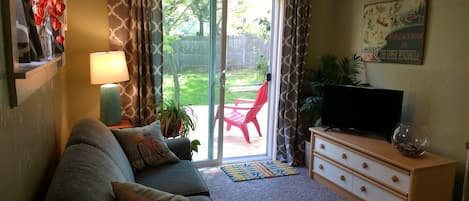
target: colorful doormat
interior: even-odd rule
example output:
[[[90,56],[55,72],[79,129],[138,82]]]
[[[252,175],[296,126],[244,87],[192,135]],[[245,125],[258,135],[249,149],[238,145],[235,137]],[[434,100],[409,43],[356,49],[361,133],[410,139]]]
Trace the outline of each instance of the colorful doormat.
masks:
[[[260,162],[251,162],[234,164],[230,164],[221,166],[221,168],[231,180],[235,182],[242,181],[275,177],[299,174],[297,170],[289,166],[285,163],[278,161],[262,161]]]

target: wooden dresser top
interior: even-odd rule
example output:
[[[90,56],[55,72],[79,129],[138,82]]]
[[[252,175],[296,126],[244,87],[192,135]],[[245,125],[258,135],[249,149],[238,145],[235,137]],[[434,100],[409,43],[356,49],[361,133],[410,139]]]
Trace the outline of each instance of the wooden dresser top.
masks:
[[[374,138],[361,136],[344,132],[330,131],[324,131],[324,128],[314,127],[309,130],[320,136],[324,138],[332,140],[353,149],[401,168],[412,171],[429,167],[435,166],[452,164],[455,165],[455,162],[428,152],[428,150],[421,158],[412,158],[404,156],[390,143],[383,139],[376,139]]]

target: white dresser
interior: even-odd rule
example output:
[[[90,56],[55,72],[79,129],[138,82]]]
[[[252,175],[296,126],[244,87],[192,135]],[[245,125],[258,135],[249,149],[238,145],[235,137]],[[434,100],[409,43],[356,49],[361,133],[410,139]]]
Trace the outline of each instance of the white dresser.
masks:
[[[391,144],[384,140],[332,131],[325,131],[321,128],[311,128],[311,157],[309,174],[311,178],[329,187],[349,200],[392,201],[450,201],[452,197],[455,169],[455,162],[429,153],[417,159],[406,157],[400,154]]]

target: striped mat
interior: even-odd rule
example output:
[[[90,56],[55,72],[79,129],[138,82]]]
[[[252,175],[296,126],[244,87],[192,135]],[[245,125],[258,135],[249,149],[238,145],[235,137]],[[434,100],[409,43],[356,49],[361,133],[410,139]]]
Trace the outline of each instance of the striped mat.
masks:
[[[298,171],[284,163],[274,160],[276,161],[269,161],[251,162],[234,164],[230,164],[221,166],[221,168],[231,180],[235,182],[242,181],[275,177],[283,176],[292,175],[298,174]]]

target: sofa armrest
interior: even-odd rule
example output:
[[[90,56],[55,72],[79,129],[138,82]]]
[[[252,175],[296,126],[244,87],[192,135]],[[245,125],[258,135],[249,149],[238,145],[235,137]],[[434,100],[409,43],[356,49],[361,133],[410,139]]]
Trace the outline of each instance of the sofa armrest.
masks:
[[[167,144],[169,148],[179,159],[184,160],[192,160],[191,149],[191,143],[189,139],[187,138],[178,138],[174,139],[166,139],[165,141]]]

